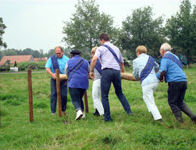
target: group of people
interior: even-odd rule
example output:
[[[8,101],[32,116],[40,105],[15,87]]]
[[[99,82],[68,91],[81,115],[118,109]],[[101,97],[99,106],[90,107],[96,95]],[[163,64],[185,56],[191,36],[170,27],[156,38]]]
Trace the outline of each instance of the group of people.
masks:
[[[84,117],[85,119],[84,106],[82,98],[89,85],[89,77],[93,80],[92,91],[93,102],[95,110],[94,115],[97,116],[104,115],[104,121],[108,122],[112,121],[108,96],[110,88],[112,83],[115,89],[115,93],[123,107],[127,115],[133,115],[130,105],[122,91],[121,80],[121,72],[125,72],[123,57],[119,49],[114,45],[110,41],[108,34],[102,33],[99,38],[101,46],[95,47],[91,50],[91,59],[89,62],[80,56],[81,52],[77,50],[71,50],[71,58],[66,57],[62,48],[59,46],[55,48],[55,54],[49,58],[45,66],[47,71],[51,77],[51,111],[54,116],[56,112],[57,95],[56,88],[56,80],[55,70],[59,69],[61,74],[66,74],[68,78],[67,81],[63,79],[60,83],[62,106],[62,111],[65,115],[67,100],[67,87],[69,88],[69,92],[71,97],[72,103],[76,111],[76,116],[75,120],[79,120]],[[160,53],[162,57],[160,67],[151,56],[147,55],[147,48],[141,45],[136,48],[136,52],[137,58],[133,60],[133,80],[140,80],[143,95],[143,99],[146,105],[148,110],[156,121],[162,121],[162,117],[155,103],[153,94],[157,87],[159,82],[162,81],[168,82],[168,102],[173,114],[178,122],[183,122],[182,113],[183,112],[187,115],[196,123],[196,114],[194,114],[184,102],[184,98],[187,86],[187,80],[180,61],[178,57],[171,52],[171,46],[167,43],[163,43],[160,48]]]

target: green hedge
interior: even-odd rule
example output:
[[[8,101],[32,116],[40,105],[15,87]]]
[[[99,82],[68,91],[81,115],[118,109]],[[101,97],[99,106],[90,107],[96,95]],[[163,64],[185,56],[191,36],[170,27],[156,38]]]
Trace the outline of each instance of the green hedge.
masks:
[[[47,62],[41,61],[39,62],[26,62],[18,63],[17,66],[19,70],[19,71],[28,70],[26,69],[31,68],[33,70],[38,70],[45,69],[45,63]]]

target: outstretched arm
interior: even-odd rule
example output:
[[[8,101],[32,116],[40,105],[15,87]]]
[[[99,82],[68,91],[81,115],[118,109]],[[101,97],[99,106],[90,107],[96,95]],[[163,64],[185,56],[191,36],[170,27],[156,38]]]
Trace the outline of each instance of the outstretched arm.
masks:
[[[138,69],[137,64],[135,60],[133,62],[133,72],[132,73],[133,77],[135,80],[136,81],[140,80],[139,73],[139,67]]]
[[[55,73],[52,72],[50,68],[46,68],[46,70],[50,75],[53,79],[56,79],[56,77]]]
[[[96,62],[98,58],[95,56],[93,56],[90,67],[90,76],[93,80],[94,78],[94,69]]]
[[[165,81],[165,77],[167,72],[167,65],[168,67],[166,59],[162,59],[161,61],[161,65],[159,70],[156,75],[158,79],[162,82],[164,79]]]
[[[125,70],[124,63],[121,63],[120,66],[122,74],[123,72],[124,74]]]

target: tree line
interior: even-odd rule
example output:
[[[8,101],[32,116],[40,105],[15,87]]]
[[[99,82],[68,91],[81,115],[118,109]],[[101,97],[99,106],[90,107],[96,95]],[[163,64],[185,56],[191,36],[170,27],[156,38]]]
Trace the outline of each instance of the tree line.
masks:
[[[136,9],[131,13],[126,18],[122,23],[121,28],[115,28],[112,16],[100,12],[99,7],[95,0],[78,0],[78,2],[75,6],[75,12],[72,16],[68,22],[64,22],[63,32],[64,36],[62,40],[65,44],[65,51],[68,55],[69,49],[77,49],[81,50],[84,57],[88,59],[90,58],[90,52],[91,48],[95,46],[99,46],[99,37],[100,33],[106,32],[110,35],[111,41],[119,47],[123,54],[126,59],[131,60],[136,57],[135,52],[135,48],[139,45],[145,45],[148,49],[148,53],[154,57],[158,58],[160,45],[164,42],[169,42],[173,47],[173,52],[179,54],[185,55],[188,59],[188,63],[196,62],[196,29],[195,31],[196,23],[196,5],[191,4],[190,0],[183,0],[180,5],[177,13],[173,16],[165,21],[166,22],[164,25],[164,20],[162,16],[154,18],[153,14],[153,10],[151,6]],[[43,51],[37,50],[25,49],[23,50],[15,50],[20,53],[26,53],[31,52],[34,57],[37,56],[41,57],[44,56],[48,57],[53,54],[53,49],[49,50],[47,54],[43,54]],[[6,47],[6,43],[2,44],[2,31],[0,33],[0,45]],[[0,51],[1,52],[11,53],[13,50]],[[2,23],[3,25],[2,19],[0,19],[0,27]],[[5,24],[4,28],[0,28],[0,30],[5,29]]]
[[[30,48],[25,48],[27,49],[19,50],[15,49],[11,49],[1,50],[0,53],[0,60],[3,56],[7,56],[20,55],[31,55],[35,58],[48,57],[54,54],[54,49],[50,49],[47,53],[43,53],[43,50],[34,50]]]

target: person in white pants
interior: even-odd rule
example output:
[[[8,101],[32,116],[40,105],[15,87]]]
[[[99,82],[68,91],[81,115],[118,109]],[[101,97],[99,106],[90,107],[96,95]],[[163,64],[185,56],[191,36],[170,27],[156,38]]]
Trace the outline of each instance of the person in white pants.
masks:
[[[92,88],[92,95],[94,108],[95,110],[94,114],[95,116],[99,116],[104,114],[104,111],[103,106],[101,102],[101,74],[102,70],[101,69],[101,65],[99,61],[98,60],[94,69],[94,78]],[[97,48],[98,47],[94,47],[93,49],[92,47],[91,53],[91,57],[93,57]]]
[[[156,120],[162,120],[162,117],[155,103],[154,97],[153,94],[156,89],[158,86],[159,80],[157,79],[155,71],[158,71],[159,66],[154,60],[151,56],[147,55],[147,50],[145,46],[139,46],[136,48],[136,52],[137,58],[133,60],[133,75],[136,80],[140,80],[142,89],[143,97],[143,99],[146,105],[148,110],[152,115],[155,121]]]

